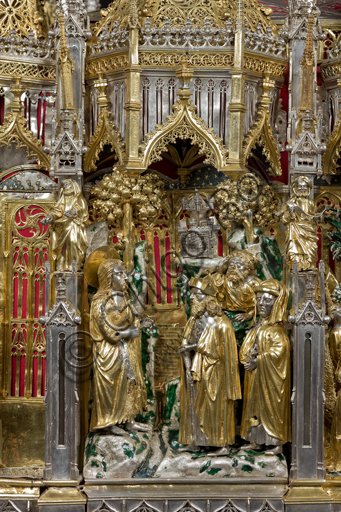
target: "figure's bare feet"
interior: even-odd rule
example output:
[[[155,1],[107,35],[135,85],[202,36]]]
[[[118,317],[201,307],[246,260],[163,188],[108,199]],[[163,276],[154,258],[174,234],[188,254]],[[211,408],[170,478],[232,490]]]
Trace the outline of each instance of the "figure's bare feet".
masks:
[[[265,455],[276,455],[281,454],[283,450],[282,445],[277,445],[279,446],[270,447],[265,451]]]
[[[176,450],[180,453],[185,452],[198,452],[200,451],[200,447],[196,445],[186,445],[181,447]]]
[[[255,443],[251,443],[246,445],[241,446],[241,449],[246,450],[262,450],[263,448],[263,446]]]
[[[115,425],[112,425],[101,429],[97,429],[96,432],[98,433],[109,434],[113,434],[119,436],[123,436],[124,434],[124,430],[121,428]]]
[[[207,453],[207,456],[211,457],[220,456],[224,456],[229,454],[229,447],[227,444],[227,446],[220,448],[217,450],[216,451]]]
[[[126,430],[131,431],[147,432],[152,430],[152,427],[147,424],[140,423],[132,421],[128,421],[125,425]]]

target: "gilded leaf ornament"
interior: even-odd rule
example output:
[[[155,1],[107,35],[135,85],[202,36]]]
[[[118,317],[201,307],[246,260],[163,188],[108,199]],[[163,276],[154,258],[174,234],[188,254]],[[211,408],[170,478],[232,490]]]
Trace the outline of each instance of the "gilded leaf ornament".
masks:
[[[10,35],[11,31],[14,30],[22,36],[29,37],[30,32],[32,32],[38,37],[44,36],[47,32],[47,26],[44,12],[40,2],[37,0],[2,0],[0,3],[0,36]]]
[[[185,27],[186,21],[190,18],[197,27],[203,27],[205,18],[218,27],[222,27],[226,20],[231,20],[235,26],[237,9],[237,0],[192,0],[185,3],[180,3],[176,0],[153,0],[149,2],[149,12],[144,14],[151,17],[153,25],[162,26],[168,17],[171,21],[173,26],[181,27]],[[249,29],[255,31],[259,22],[264,32],[268,26],[275,32],[276,28],[270,18],[272,12],[271,8],[263,6],[256,0],[244,0],[244,18]]]
[[[214,0],[192,0],[180,3],[175,0],[161,0],[155,1],[150,6],[151,11],[149,14],[152,20],[153,25],[162,26],[168,17],[172,21],[172,25],[178,27],[184,27],[187,20],[191,19],[196,26],[202,26],[205,18],[210,20],[210,22],[218,26],[223,26],[222,20],[218,3]]]
[[[121,136],[116,127],[110,120],[110,113],[106,107],[99,112],[99,121],[95,131],[91,138],[87,153],[84,158],[84,172],[90,172],[96,169],[96,162],[98,159],[100,153],[103,149],[105,145],[109,144],[114,150],[120,166],[123,162],[125,153],[125,146],[122,140]]]
[[[271,20],[272,8],[263,5],[256,0],[244,0],[244,19],[248,28],[252,31],[257,31],[259,23],[264,33],[268,27],[271,27],[272,31],[276,33],[276,26]],[[236,22],[237,10],[238,1],[233,0],[217,0],[217,4],[219,7],[221,15],[223,19],[231,19],[234,26]]]
[[[173,107],[174,112],[170,115],[166,117],[166,122],[161,125],[156,125],[156,131],[145,135],[145,141],[140,147],[143,158],[143,167],[146,168],[153,162],[162,160],[162,153],[167,152],[169,143],[175,143],[177,139],[185,140],[189,139],[192,145],[198,147],[198,154],[206,156],[205,163],[210,163],[220,170],[225,169],[228,152],[223,143],[223,140],[215,135],[213,128],[208,128],[202,119],[194,113],[196,108],[188,98],[177,101]]]
[[[280,160],[280,156],[274,135],[271,128],[269,107],[270,103],[269,93],[269,89],[274,86],[274,82],[269,79],[269,73],[266,73],[266,77],[263,82],[263,87],[264,91],[260,106],[255,123],[250,129],[243,143],[243,155],[245,164],[246,164],[250,155],[252,150],[258,145],[262,147],[262,151],[270,165],[269,172],[275,176],[280,176],[282,172]]]
[[[220,28],[224,26],[226,20],[231,20],[235,25],[237,8],[237,0],[190,0],[187,2],[179,2],[176,0],[121,0],[111,3],[107,9],[101,11],[102,19],[96,24],[93,35],[97,36],[102,32],[111,32],[118,21],[120,29],[130,26],[134,15],[135,7],[140,15],[139,21],[143,24],[142,18],[149,17],[153,26],[157,26],[162,27],[167,20],[172,20],[172,26],[177,27],[185,27],[189,19],[196,27],[203,27],[205,20]],[[244,0],[244,18],[249,29],[255,31],[259,25],[264,33],[269,26],[276,33],[276,27],[271,20],[272,9],[268,7],[260,5],[257,0]]]
[[[113,32],[116,28],[118,22],[119,29],[126,28],[135,28],[139,25],[138,14],[138,10],[142,8],[142,2],[137,0],[118,0],[110,4],[107,9],[101,9],[101,20],[97,22],[93,30],[93,35],[97,37],[102,33],[108,33]]]
[[[20,86],[20,79],[16,78],[16,84],[10,88],[15,97],[12,103],[12,111],[5,116],[3,125],[0,128],[0,146],[7,146],[9,149],[13,143],[18,148],[25,147],[29,156],[36,156],[38,164],[50,169],[50,156],[44,153],[42,146],[42,141],[34,136],[32,131],[27,129],[27,119],[21,114],[22,106],[20,100],[21,89]]]
[[[338,173],[338,168],[340,167],[338,164],[338,159],[340,158],[341,142],[341,109],[338,113],[337,121],[334,127],[333,131],[329,137],[326,143],[327,148],[322,158],[322,170],[324,175],[334,175]],[[339,88],[341,88],[341,79],[337,80]]]

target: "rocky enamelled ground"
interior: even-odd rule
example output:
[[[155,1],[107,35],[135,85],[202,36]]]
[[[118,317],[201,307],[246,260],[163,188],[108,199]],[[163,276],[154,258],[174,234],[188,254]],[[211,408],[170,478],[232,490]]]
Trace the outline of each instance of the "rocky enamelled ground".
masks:
[[[179,379],[175,379],[166,383],[166,401],[163,426],[159,431],[139,432],[122,431],[122,436],[110,434],[90,433],[87,440],[85,451],[84,480],[123,478],[144,478],[148,477],[163,478],[178,478],[187,477],[203,479],[212,478],[246,478],[255,477],[259,478],[288,477],[287,464],[284,455],[267,455],[263,452],[235,447],[231,447],[228,455],[219,457],[208,456],[208,452],[213,450],[206,448],[194,453],[178,451],[179,413],[180,408],[179,397],[180,386]]]

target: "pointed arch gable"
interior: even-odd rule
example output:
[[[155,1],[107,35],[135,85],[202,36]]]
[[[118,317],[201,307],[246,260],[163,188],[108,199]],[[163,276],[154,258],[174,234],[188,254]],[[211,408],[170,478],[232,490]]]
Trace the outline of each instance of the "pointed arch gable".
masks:
[[[176,508],[174,512],[203,512],[203,510],[189,500],[185,500],[180,506]]]
[[[93,512],[117,512],[117,510],[113,507],[108,504],[104,499],[102,502]]]
[[[156,126],[156,131],[146,135],[145,140],[141,147],[143,166],[146,169],[151,163],[162,160],[161,153],[168,151],[167,144],[176,142],[177,139],[190,139],[193,146],[197,145],[199,149],[198,154],[207,156],[205,162],[214,165],[220,171],[227,168],[228,149],[223,145],[223,139],[216,136],[213,129],[206,126],[201,118],[194,114],[196,107],[190,101],[183,103],[180,100],[173,105],[174,113],[167,117],[165,123]]]
[[[34,155],[37,159],[37,164],[42,166],[47,170],[49,170],[51,161],[50,156],[43,152],[42,141],[34,136],[32,131],[28,130],[26,126],[27,122],[26,118],[19,112],[11,112],[5,116],[4,123],[0,128],[0,147],[6,146],[10,148],[12,144],[16,144],[17,149],[21,148],[25,148],[29,157]]]
[[[148,501],[144,500],[142,500],[138,505],[133,508],[130,512],[160,512],[160,510],[151,505]]]
[[[282,172],[279,152],[277,146],[272,130],[270,122],[270,114],[268,108],[261,108],[258,112],[257,118],[254,124],[250,129],[243,143],[243,152],[244,162],[246,165],[252,150],[259,144],[262,148],[263,153],[270,166],[269,169],[271,175],[280,176]]]
[[[242,509],[241,509],[234,504],[232,500],[229,499],[224,505],[214,511],[215,512],[242,512]]]
[[[121,135],[114,124],[110,120],[110,113],[107,108],[103,108],[99,115],[99,121],[95,131],[90,140],[87,153],[84,158],[84,172],[88,173],[96,169],[96,162],[98,159],[100,153],[106,144],[110,144],[117,156],[119,165],[122,165],[124,160],[125,148]]]

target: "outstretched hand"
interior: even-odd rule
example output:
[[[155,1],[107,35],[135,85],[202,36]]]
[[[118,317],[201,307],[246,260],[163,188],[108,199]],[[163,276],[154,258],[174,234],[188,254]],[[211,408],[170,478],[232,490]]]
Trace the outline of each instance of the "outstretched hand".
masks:
[[[246,321],[252,319],[253,315],[249,313],[239,313],[234,317],[234,321],[241,323]]]
[[[51,224],[54,222],[54,216],[50,214],[47,215],[47,216],[42,219],[40,220],[42,221],[40,221],[42,225],[46,225]]]
[[[64,213],[65,216],[69,218],[73,218],[77,217],[77,213],[76,210],[72,209],[68,210]]]

